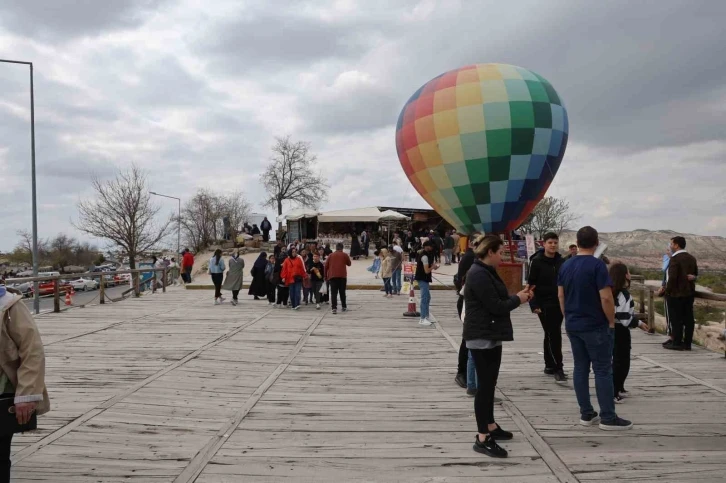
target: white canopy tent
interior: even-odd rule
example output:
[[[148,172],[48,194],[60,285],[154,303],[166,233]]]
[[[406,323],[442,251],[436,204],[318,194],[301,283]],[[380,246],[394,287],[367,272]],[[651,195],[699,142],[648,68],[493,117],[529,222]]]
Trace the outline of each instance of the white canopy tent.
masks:
[[[318,217],[318,221],[322,223],[337,222],[355,222],[372,223],[380,221],[382,212],[376,207],[365,207],[367,208],[362,208],[343,210],[337,210],[321,213]]]
[[[309,209],[305,208],[301,208],[284,213],[276,218],[276,222],[280,223],[284,223],[286,221],[294,221],[299,220],[305,218],[313,218],[317,217],[320,213],[316,210]]]
[[[393,210],[387,210],[380,213],[379,221],[405,221],[410,219],[409,217],[397,212]]]

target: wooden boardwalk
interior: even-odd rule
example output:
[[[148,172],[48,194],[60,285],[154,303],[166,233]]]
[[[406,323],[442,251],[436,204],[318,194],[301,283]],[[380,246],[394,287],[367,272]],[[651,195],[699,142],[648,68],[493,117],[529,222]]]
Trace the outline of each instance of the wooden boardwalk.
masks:
[[[616,434],[579,426],[577,406],[572,388],[559,386],[542,374],[541,331],[537,318],[523,308],[514,313],[515,341],[505,346],[499,394],[504,400],[495,412],[499,423],[516,434],[513,441],[502,444],[511,452],[507,460],[494,460],[471,450],[476,429],[472,401],[453,381],[462,324],[456,320],[454,293],[434,291],[432,313],[440,321],[436,328],[420,328],[414,320],[401,318],[406,297],[388,300],[373,290],[349,294],[350,313],[334,315],[308,307],[297,312],[270,309],[265,302],[245,299],[240,306],[212,306],[209,292],[176,290],[111,305],[91,307],[37,317],[47,350],[47,380],[54,410],[40,420],[41,432],[15,438],[13,482],[373,482],[405,481],[448,482],[492,481],[518,483],[634,480],[641,482],[714,482],[726,479],[726,362],[721,355],[699,349],[687,354],[661,350],[662,337],[633,332],[634,358],[627,386],[632,394],[617,412],[635,422],[634,430]],[[572,361],[567,350],[565,368],[571,373]]]

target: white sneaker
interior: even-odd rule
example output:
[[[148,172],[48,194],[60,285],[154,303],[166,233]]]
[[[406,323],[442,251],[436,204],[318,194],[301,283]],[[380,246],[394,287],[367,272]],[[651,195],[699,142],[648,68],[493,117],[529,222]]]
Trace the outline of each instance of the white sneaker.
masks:
[[[316,304],[316,308],[318,311],[321,307],[320,304]]]
[[[219,297],[220,302],[224,302],[226,299],[223,297]]]
[[[215,305],[220,305],[221,303],[219,299],[215,299],[214,304]]]
[[[429,320],[425,318],[421,319],[420,318],[419,325],[424,326],[431,326],[432,324],[433,323]]]
[[[300,306],[297,306],[292,309],[294,310],[299,310]]]
[[[272,302],[268,302],[268,306],[272,306],[275,304]]]

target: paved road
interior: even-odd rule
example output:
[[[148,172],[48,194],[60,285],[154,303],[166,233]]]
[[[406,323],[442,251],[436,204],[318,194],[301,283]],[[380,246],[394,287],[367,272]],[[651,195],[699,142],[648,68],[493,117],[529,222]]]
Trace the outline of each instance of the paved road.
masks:
[[[86,292],[80,291],[75,292],[72,301],[73,305],[81,305],[91,303],[98,303],[100,291],[98,290],[90,290]],[[129,285],[123,285],[119,286],[106,288],[106,296],[115,299],[121,298],[123,292],[129,289]],[[53,307],[53,296],[40,297],[40,312],[52,311]],[[24,299],[24,301],[28,307],[32,310],[33,306],[33,297]],[[61,305],[63,307],[65,294],[61,292]]]

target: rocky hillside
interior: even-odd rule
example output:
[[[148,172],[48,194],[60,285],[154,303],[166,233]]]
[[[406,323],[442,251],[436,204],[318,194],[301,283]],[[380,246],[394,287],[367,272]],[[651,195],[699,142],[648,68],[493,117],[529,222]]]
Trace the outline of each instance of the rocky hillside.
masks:
[[[669,230],[662,230],[654,231],[639,229],[634,231],[605,233],[600,233],[601,241],[608,244],[607,256],[613,259],[619,259],[631,265],[643,268],[659,268],[661,264],[661,259],[672,237],[679,235],[684,236],[687,242],[687,250],[698,259],[699,267],[716,270],[726,270],[726,238],[717,236],[705,236],[679,233]],[[574,243],[576,233],[572,231],[565,231],[561,237],[560,244],[564,251],[569,244]]]

